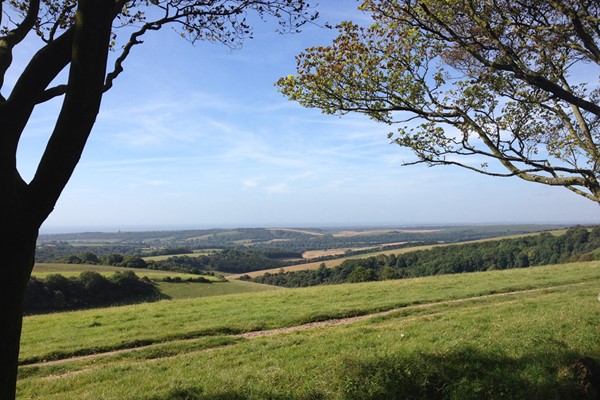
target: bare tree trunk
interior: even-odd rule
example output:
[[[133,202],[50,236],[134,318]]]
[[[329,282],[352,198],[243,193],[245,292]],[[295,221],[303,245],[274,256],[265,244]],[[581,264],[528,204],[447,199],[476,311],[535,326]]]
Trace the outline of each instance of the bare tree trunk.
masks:
[[[15,400],[23,307],[25,292],[35,260],[35,248],[39,227],[51,212],[78,162],[99,110],[105,77],[112,21],[115,16],[115,2],[103,0],[79,0],[74,27],[38,53],[32,60],[15,86],[8,100],[0,104],[0,217],[0,228],[5,239],[0,240],[0,253],[3,257],[0,273],[0,400]],[[20,176],[17,169],[16,152],[19,139],[36,102],[51,80],[45,75],[53,71],[57,73],[70,62],[68,90],[49,142],[32,181],[28,185]]]
[[[3,256],[2,274],[0,280],[0,400],[14,400],[16,395],[16,385],[22,323],[22,315],[25,289],[34,264],[35,244],[37,236],[37,229],[25,232],[13,232],[3,227],[5,237],[0,244],[0,252]]]

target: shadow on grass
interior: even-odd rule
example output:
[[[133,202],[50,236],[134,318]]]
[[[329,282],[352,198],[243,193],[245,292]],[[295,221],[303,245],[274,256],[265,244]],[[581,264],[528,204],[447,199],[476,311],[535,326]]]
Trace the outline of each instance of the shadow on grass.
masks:
[[[519,399],[581,399],[586,398],[573,373],[572,366],[580,356],[566,350],[563,352],[549,351],[543,354],[531,354],[517,358],[469,347],[442,354],[423,354],[397,355],[368,360],[360,359],[347,359],[343,361],[343,373],[339,380],[344,399]]]
[[[341,359],[333,379],[330,383],[319,382],[320,386],[329,385],[327,393],[335,393],[335,399],[382,399],[386,400],[403,399],[545,399],[594,399],[584,393],[573,371],[573,364],[582,356],[569,351],[552,351],[515,358],[485,350],[470,348],[464,348],[441,354],[405,354],[380,357]],[[173,390],[167,394],[149,398],[149,400],[208,400],[289,399],[314,400],[331,398],[318,391],[310,389],[312,377],[290,376],[290,381],[307,381],[303,393],[289,393],[289,388],[261,388],[260,385],[247,391],[234,388],[217,393],[207,393],[199,386]]]
[[[246,394],[235,391],[226,391],[214,394],[204,394],[202,387],[189,387],[191,388],[179,389],[175,389],[163,396],[150,397],[148,400],[248,400],[252,399],[285,400],[327,400],[328,398],[323,394],[316,392],[312,392],[307,395],[292,394],[282,395],[270,393],[258,393]]]

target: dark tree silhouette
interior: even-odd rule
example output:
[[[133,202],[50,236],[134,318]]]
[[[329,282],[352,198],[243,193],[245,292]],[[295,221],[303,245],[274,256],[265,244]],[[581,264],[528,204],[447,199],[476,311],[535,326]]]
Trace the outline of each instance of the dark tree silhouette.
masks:
[[[15,397],[17,368],[24,293],[34,264],[35,246],[40,226],[52,211],[61,193],[75,169],[96,119],[103,94],[112,87],[116,79],[123,71],[124,63],[143,36],[167,26],[178,30],[182,37],[192,42],[205,40],[224,44],[230,47],[239,47],[245,38],[251,37],[251,28],[246,21],[251,14],[264,19],[270,17],[279,22],[279,32],[296,32],[303,24],[315,20],[316,14],[305,0],[210,0],[202,1],[180,0],[0,0],[0,166],[0,224],[3,234],[0,249],[3,255],[3,269],[0,281],[0,399],[9,400]],[[51,135],[33,178],[29,183],[24,180],[17,169],[16,153],[20,138],[36,106],[58,97],[62,98],[62,104],[54,126],[48,126]],[[21,72],[14,86],[7,88],[3,79],[13,60],[13,50],[24,43],[26,36],[37,36],[39,48]],[[57,79],[65,68],[68,72],[65,83],[54,84]],[[115,64],[108,69],[109,52],[115,50]]]

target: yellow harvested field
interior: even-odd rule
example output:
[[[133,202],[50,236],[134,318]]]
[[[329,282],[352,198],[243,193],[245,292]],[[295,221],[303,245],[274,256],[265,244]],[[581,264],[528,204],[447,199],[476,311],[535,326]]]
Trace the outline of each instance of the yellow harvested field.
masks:
[[[314,232],[314,231],[298,229],[282,228],[269,228],[269,230],[274,231],[282,231],[295,232],[302,233],[310,235],[318,236],[322,236],[325,234],[318,232]]]
[[[331,256],[342,255],[348,250],[353,250],[351,249],[329,249],[325,250],[313,250],[307,251],[302,254],[303,259],[311,259],[319,257]]]
[[[380,230],[356,231],[341,231],[332,235],[335,237],[346,237],[365,236],[378,234],[382,234],[394,232],[409,233],[430,233],[439,232],[443,229],[378,229]]]

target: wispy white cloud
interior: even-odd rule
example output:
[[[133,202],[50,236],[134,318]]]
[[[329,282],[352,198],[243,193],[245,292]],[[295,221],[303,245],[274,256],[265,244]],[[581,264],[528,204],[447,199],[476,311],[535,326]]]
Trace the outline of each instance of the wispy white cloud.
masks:
[[[281,183],[274,184],[267,187],[267,194],[270,195],[288,193],[290,190],[289,186],[287,182],[279,182]]]
[[[247,179],[242,182],[242,187],[245,189],[254,188],[258,187],[259,183],[263,178],[264,177],[253,177]]]

